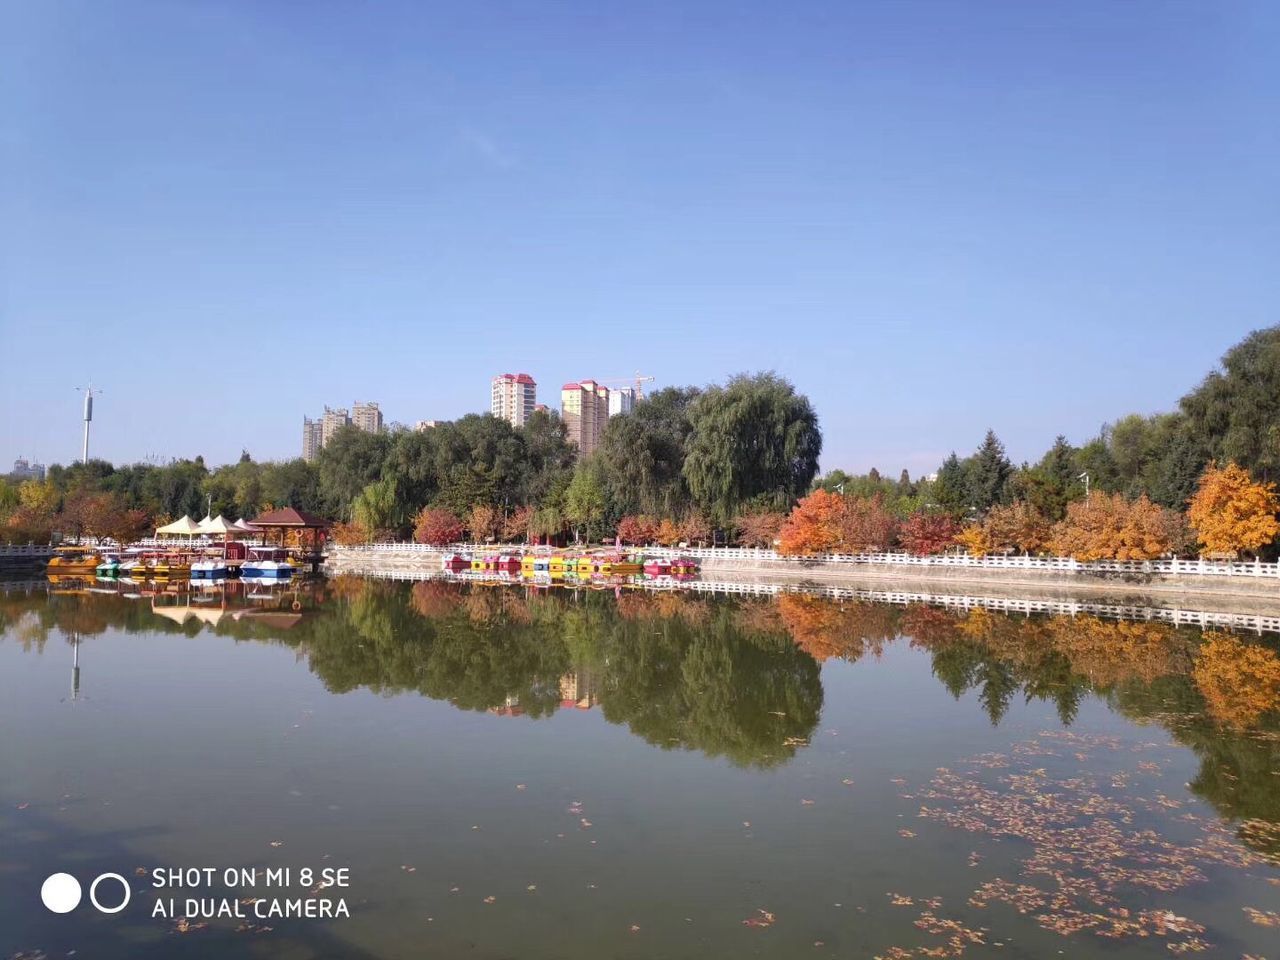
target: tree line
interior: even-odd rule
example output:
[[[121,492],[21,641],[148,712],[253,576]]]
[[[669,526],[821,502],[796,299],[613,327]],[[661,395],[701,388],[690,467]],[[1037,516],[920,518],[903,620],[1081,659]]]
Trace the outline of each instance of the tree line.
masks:
[[[414,537],[424,542],[617,538],[634,544],[727,542],[764,547],[776,545],[798,499],[818,491],[839,495],[842,533],[834,540],[842,550],[864,542],[920,551],[964,549],[976,552],[1067,550],[1074,555],[1156,555],[1194,551],[1276,554],[1268,528],[1268,486],[1280,473],[1280,326],[1247,336],[1171,413],[1120,418],[1078,447],[1060,435],[1038,461],[1013,465],[993,430],[968,457],[952,453],[928,479],[835,471],[816,477],[822,437],[811,402],[784,379],[770,373],[738,376],[721,385],[664,389],[607,422],[597,451],[580,458],[556,413],[536,412],[521,429],[490,415],[472,415],[419,432],[401,428],[376,435],[346,426],[322,449],[316,461],[256,462],[246,452],[238,462],[211,469],[200,459],[116,467],[102,461],[52,467],[44,483],[0,481],[0,538],[37,541],[51,533],[100,533],[207,511],[249,517],[266,508],[292,506],[342,521],[334,536],[345,542]],[[1219,503],[1249,503],[1250,520],[1202,539],[1186,513],[1212,463]],[[1084,539],[1067,537],[1067,520],[1086,527]],[[1234,472],[1237,467],[1258,487],[1243,486]]]
[[[45,481],[0,482],[0,526],[7,540],[41,540],[53,533],[112,536],[127,512],[144,526],[185,515],[219,514],[250,518],[266,508],[292,506],[342,521],[334,534],[341,539],[360,541],[406,537],[549,538],[597,539],[615,530],[629,512],[652,511],[687,533],[727,528],[738,514],[751,509],[785,510],[808,490],[817,472],[822,437],[812,404],[782,377],[765,373],[736,376],[723,385],[664,389],[653,394],[630,413],[609,419],[596,452],[580,458],[557,414],[538,411],[520,429],[491,415],[470,415],[420,431],[401,429],[373,434],[348,425],[337,432],[314,461],[255,462],[246,452],[236,463],[210,469],[200,457],[162,465],[138,464],[117,468],[103,461],[51,467]]]

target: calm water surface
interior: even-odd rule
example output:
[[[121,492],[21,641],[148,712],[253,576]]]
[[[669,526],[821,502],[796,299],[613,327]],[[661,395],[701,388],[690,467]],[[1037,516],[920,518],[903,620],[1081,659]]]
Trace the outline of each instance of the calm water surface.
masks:
[[[1280,751],[1272,638],[1128,623],[830,601],[801,595],[755,599],[628,591],[541,592],[440,582],[404,584],[344,578],[290,590],[235,586],[203,596],[94,594],[69,583],[0,594],[0,957],[538,958],[983,956],[1058,957],[1280,956]],[[171,866],[349,868],[350,886],[320,890],[154,890],[146,870]],[[150,915],[158,899],[285,897],[343,898],[350,918],[177,920]],[[120,915],[101,915],[86,904],[61,917],[40,906],[40,883],[59,870],[87,881],[107,870],[129,878],[134,898]]]

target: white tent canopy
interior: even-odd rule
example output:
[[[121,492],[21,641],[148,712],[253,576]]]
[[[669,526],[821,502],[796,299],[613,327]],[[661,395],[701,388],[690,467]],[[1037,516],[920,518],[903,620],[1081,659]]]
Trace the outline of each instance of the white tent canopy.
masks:
[[[188,536],[193,535],[199,532],[199,525],[187,515],[185,515],[178,520],[166,525],[156,528],[156,536],[169,535],[184,535]]]
[[[239,528],[233,523],[227,520],[221,514],[215,518],[207,517],[197,525],[196,532],[200,534],[217,535],[223,535],[240,532]]]
[[[259,532],[260,528],[252,524],[242,518],[234,522],[233,527],[237,530],[247,532]]]

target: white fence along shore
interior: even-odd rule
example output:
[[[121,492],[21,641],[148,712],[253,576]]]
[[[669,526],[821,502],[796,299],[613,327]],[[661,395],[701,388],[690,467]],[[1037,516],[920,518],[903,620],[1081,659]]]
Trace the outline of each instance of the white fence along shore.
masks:
[[[698,559],[748,563],[784,563],[798,568],[854,565],[1044,571],[1081,574],[1113,574],[1266,578],[1280,580],[1280,563],[1255,561],[1247,562],[1171,559],[1136,561],[1078,561],[1070,557],[1048,557],[1017,555],[976,557],[960,554],[947,554],[920,556],[904,553],[830,554],[811,557],[784,556],[772,550],[753,548],[690,548],[638,547],[628,549],[654,557],[690,557]],[[423,544],[395,542],[340,548],[345,551],[389,556],[447,552],[482,553],[537,549],[512,545],[476,544],[459,543],[444,547]]]

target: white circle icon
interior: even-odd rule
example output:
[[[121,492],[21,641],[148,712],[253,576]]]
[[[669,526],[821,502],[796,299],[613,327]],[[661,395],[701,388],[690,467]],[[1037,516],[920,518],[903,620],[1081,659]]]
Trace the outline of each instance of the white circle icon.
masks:
[[[81,885],[75,877],[66,873],[56,873],[49,876],[41,886],[41,898],[46,908],[55,913],[62,914],[68,913],[76,908],[80,902],[82,895]]]
[[[103,913],[110,914],[118,913],[126,907],[131,898],[131,887],[124,877],[115,873],[105,873],[98,876],[90,886],[89,895],[90,900],[94,907]],[[113,879],[119,882],[125,892],[122,900],[116,907],[106,907],[100,904],[96,896],[97,889],[102,880]]]

